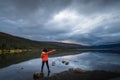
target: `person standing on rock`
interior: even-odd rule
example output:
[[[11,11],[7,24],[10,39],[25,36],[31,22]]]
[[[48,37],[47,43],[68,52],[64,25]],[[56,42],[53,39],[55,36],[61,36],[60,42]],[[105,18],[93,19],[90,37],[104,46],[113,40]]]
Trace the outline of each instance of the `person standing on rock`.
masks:
[[[48,58],[49,54],[55,52],[57,50],[51,50],[49,51],[45,48],[44,48],[41,54],[42,62],[41,71],[43,74],[44,63],[46,63],[48,71],[49,73],[50,71],[49,67]]]

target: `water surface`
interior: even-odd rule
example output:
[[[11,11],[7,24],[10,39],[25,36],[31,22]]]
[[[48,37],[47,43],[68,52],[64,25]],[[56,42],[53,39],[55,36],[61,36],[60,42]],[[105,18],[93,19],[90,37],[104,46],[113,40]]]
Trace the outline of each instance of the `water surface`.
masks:
[[[115,71],[119,71],[120,73],[120,54],[116,53],[109,53],[93,52],[85,52],[83,53],[74,55],[70,55],[66,56],[58,57],[49,58],[49,62],[51,73],[51,75],[55,73],[58,73],[62,71],[68,70],[70,68],[80,68],[84,70],[98,70]],[[11,65],[7,67],[3,68],[0,69],[0,80],[33,80],[33,76],[34,72],[39,72],[41,67],[41,59],[39,58],[35,58],[37,59],[34,59],[26,61],[16,64]],[[67,62],[69,62],[69,64],[67,65],[63,64],[62,62],[63,60]],[[45,75],[47,75],[47,69],[45,65],[44,70]],[[55,61],[55,66],[52,66],[52,62]]]

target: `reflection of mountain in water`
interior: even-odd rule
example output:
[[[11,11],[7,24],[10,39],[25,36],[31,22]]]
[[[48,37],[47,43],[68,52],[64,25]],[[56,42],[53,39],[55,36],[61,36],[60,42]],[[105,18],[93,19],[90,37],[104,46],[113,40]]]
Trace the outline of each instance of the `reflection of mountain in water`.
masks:
[[[119,69],[120,65],[120,54],[114,53],[107,53],[93,52],[85,52],[87,53],[80,54],[73,56],[72,56],[68,58],[68,57],[67,55],[67,60],[73,63],[72,65],[76,65],[72,67],[79,67],[86,70],[108,70],[112,71],[110,70],[115,71],[120,71],[120,67]]]

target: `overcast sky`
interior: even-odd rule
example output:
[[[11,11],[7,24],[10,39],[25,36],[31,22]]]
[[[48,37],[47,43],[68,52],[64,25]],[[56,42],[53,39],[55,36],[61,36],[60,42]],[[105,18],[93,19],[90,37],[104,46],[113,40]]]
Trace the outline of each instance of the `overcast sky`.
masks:
[[[12,34],[16,36],[18,36],[34,40],[41,41],[54,41],[70,43],[75,43],[87,45],[96,45],[109,44],[116,43],[120,42],[120,0],[0,0],[0,32],[4,32]]]

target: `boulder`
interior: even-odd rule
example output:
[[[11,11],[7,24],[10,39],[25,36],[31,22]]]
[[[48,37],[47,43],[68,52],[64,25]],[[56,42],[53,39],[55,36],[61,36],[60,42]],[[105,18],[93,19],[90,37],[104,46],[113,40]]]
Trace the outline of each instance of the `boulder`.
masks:
[[[52,66],[55,66],[55,61],[53,61],[52,64]]]
[[[63,60],[62,63],[64,64],[66,61]]]
[[[79,68],[76,68],[72,70],[76,73],[81,73],[85,72],[85,71]]]
[[[65,65],[68,65],[69,63],[70,62],[65,62]]]
[[[40,72],[35,72],[33,75],[33,79],[36,80],[44,77],[44,73]]]

